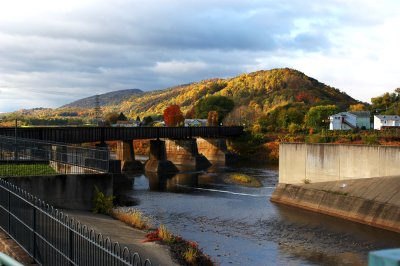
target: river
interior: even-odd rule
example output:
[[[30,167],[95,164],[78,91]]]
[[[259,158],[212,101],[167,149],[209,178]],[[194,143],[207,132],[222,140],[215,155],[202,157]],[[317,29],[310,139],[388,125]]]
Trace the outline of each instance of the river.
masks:
[[[137,203],[132,208],[140,210],[152,219],[154,227],[162,223],[174,233],[182,236],[186,239],[196,241],[206,254],[220,265],[367,265],[368,251],[400,246],[400,235],[386,231],[328,216],[271,203],[269,199],[278,181],[278,173],[277,168],[245,165],[240,165],[233,167],[212,167],[204,171],[181,170],[184,172],[173,176],[159,176],[152,174],[130,174],[133,178],[132,187],[124,193]],[[226,184],[223,178],[232,173],[242,173],[257,179],[262,183],[261,187],[251,188],[234,184]]]

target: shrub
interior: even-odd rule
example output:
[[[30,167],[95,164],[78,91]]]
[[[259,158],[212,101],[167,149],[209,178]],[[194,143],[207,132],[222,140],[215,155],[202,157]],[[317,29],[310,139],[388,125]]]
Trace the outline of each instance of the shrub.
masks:
[[[116,197],[112,196],[107,196],[102,192],[99,190],[97,186],[95,186],[95,192],[93,200],[94,207],[92,211],[94,213],[109,214],[113,206],[113,199]]]
[[[363,142],[368,145],[379,145],[380,143],[379,144],[379,139],[377,135],[375,134],[367,135],[369,134],[365,135],[364,135],[361,137]]]

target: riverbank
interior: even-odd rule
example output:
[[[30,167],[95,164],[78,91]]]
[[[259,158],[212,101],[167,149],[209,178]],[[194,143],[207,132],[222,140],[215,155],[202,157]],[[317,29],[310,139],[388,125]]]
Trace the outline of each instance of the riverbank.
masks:
[[[346,180],[314,183],[308,184],[287,184],[279,183],[271,197],[272,202],[279,203],[333,216],[376,227],[400,233],[400,176],[394,177],[386,177]]]
[[[6,254],[24,265],[30,266],[31,265],[37,265],[34,261],[19,245],[2,230],[0,228],[0,252],[2,252]]]

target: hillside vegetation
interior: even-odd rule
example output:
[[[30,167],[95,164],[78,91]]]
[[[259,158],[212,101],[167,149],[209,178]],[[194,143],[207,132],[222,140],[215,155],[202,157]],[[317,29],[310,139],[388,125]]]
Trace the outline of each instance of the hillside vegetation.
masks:
[[[222,122],[226,124],[255,124],[265,129],[272,125],[278,128],[287,128],[290,124],[303,125],[305,115],[311,107],[325,105],[336,105],[338,110],[346,110],[351,105],[359,104],[359,102],[337,89],[326,85],[294,69],[284,68],[259,71],[226,79],[211,79],[158,91],[144,92],[137,90],[122,91],[101,95],[100,100],[101,108],[104,115],[110,112],[122,112],[133,120],[138,117],[161,115],[168,106],[175,104],[179,106],[184,114],[193,113],[200,100],[210,96],[223,96],[233,101],[234,107]],[[60,119],[66,123],[86,123],[94,118],[94,103],[95,95],[66,105],[57,109],[22,110],[9,116],[24,115],[23,119],[29,124],[39,124],[38,119]],[[31,119],[36,119],[35,123],[29,123]]]

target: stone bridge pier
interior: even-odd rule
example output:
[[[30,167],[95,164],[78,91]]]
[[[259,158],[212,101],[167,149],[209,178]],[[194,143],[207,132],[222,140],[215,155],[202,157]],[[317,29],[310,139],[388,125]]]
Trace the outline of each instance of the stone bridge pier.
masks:
[[[149,160],[146,162],[145,167],[145,171],[150,172],[167,174],[168,173],[174,173],[179,172],[177,168],[171,161],[167,160],[166,152],[166,148],[165,141],[158,139],[156,140],[150,140],[150,149]]]
[[[133,144],[133,140],[125,140],[121,141],[117,141],[117,147],[116,158],[121,161],[121,171],[129,171],[142,170],[143,166],[141,162],[136,160],[135,159],[134,149]]]
[[[215,163],[219,164],[228,165],[233,163],[237,161],[237,156],[234,154],[228,151],[226,143],[226,139],[222,138],[197,138],[197,145],[199,153],[203,154],[211,163]]]
[[[169,139],[165,140],[166,146],[167,159],[177,165],[187,166],[194,167],[197,169],[203,169],[212,165],[205,156],[199,153],[196,139],[191,138],[189,139],[183,139],[175,140]]]

